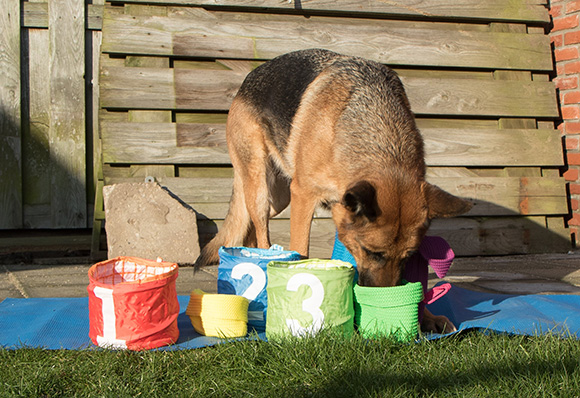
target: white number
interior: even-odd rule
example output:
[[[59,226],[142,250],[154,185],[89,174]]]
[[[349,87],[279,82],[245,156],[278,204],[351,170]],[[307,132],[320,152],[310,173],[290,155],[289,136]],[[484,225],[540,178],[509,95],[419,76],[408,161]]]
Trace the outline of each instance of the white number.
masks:
[[[101,299],[102,303],[103,334],[103,336],[97,336],[97,340],[98,346],[102,347],[126,349],[126,341],[124,340],[117,339],[116,332],[116,321],[113,297],[113,290],[97,286],[94,289],[94,293],[97,298]]]
[[[266,275],[263,269],[254,263],[240,263],[232,268],[231,276],[233,279],[240,280],[246,275],[250,275],[252,278],[252,282],[241,295],[251,301],[254,301],[263,290],[266,285]],[[264,316],[263,311],[248,311],[248,320],[263,320]]]
[[[302,310],[312,315],[313,321],[311,325],[307,327],[302,327],[297,319],[286,319],[286,323],[292,335],[297,337],[301,337],[308,334],[313,335],[317,333],[322,328],[324,320],[324,314],[320,308],[324,298],[324,288],[320,280],[312,274],[306,273],[299,273],[301,274],[296,274],[290,278],[287,284],[287,291],[291,291],[296,292],[301,285],[308,285],[313,293],[309,298],[304,300],[302,304]]]

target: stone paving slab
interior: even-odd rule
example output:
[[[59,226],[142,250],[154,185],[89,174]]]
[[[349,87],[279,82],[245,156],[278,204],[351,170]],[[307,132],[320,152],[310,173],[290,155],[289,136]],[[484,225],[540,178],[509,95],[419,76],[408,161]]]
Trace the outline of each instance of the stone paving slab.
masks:
[[[455,260],[444,280],[465,288],[472,290],[493,293],[520,294],[580,294],[580,251],[564,254],[546,254],[511,256],[460,258]],[[439,281],[434,274],[430,276],[430,284],[434,284]]]
[[[580,294],[580,250],[566,254],[549,254],[514,256],[459,258],[455,260],[445,280],[454,284],[471,290],[495,293],[518,294]],[[65,264],[40,261],[34,264],[0,265],[0,301],[8,297],[18,298],[33,297],[87,297],[88,273],[91,263],[71,263],[71,259],[67,259]],[[190,267],[181,267],[176,284],[178,295],[189,295],[192,289],[199,288],[210,293],[217,292],[217,266],[210,266],[196,272]],[[430,277],[430,286],[439,281],[433,273]]]
[[[59,297],[87,297],[87,287],[89,283],[88,272],[91,264],[74,264],[72,265],[0,265],[0,302],[6,298]],[[199,288],[209,293],[217,293],[217,266],[212,266],[196,272],[190,267],[183,267],[179,269],[179,275],[176,282],[176,288],[178,295],[189,295],[193,289]]]

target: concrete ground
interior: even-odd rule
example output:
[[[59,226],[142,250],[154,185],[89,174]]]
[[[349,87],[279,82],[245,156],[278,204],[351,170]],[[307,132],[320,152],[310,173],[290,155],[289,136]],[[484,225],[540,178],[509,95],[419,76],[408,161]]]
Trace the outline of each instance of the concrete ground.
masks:
[[[565,254],[549,254],[491,257],[457,258],[444,280],[465,288],[477,291],[514,294],[580,294],[580,250]],[[8,297],[15,298],[50,297],[82,297],[87,295],[88,278],[87,273],[91,265],[87,260],[72,258],[37,260],[31,263],[0,265],[0,302]],[[194,273],[193,268],[180,267],[177,283],[177,294],[188,295],[195,287],[211,293],[217,292],[217,266],[211,266]],[[431,274],[430,285],[440,281]]]

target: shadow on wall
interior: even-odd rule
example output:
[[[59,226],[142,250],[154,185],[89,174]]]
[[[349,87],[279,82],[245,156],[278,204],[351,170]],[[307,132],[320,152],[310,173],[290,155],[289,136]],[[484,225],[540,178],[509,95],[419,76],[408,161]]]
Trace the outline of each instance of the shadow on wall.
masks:
[[[0,112],[1,127],[0,146],[0,229],[83,228],[87,228],[87,205],[84,143],[76,142],[72,139],[56,140],[49,138],[49,127],[44,121],[30,120],[30,124],[23,120],[21,130],[2,108]],[[82,158],[79,163],[73,154],[79,152],[79,148],[82,152]]]
[[[564,225],[563,215],[556,215],[552,218],[531,215],[523,216],[515,211],[487,201],[476,199],[474,208],[467,215],[449,220],[434,219],[427,235],[440,236],[448,241],[458,256],[498,255],[544,253],[565,253],[573,248],[569,231]],[[335,227],[329,212],[320,211],[313,222],[310,248],[312,257],[330,257],[334,243]],[[288,248],[290,239],[289,212],[287,208],[271,222],[271,242]],[[204,246],[217,232],[221,226],[202,213],[198,213],[198,227],[200,235],[200,246]],[[196,204],[190,204],[195,211]]]
[[[0,103],[0,214],[0,228],[4,229],[17,228],[22,227],[22,174],[21,167],[22,163],[20,129],[17,122],[21,115],[14,115],[14,112],[6,109]]]
[[[70,82],[57,76],[47,76],[49,68],[46,64],[48,56],[40,36],[31,36],[27,29],[21,31],[20,102],[16,98],[14,108],[18,114],[13,116],[7,108],[0,110],[0,137],[2,141],[0,147],[0,229],[84,228],[88,226],[87,204],[93,200],[87,197],[87,175],[92,172],[90,151],[87,160],[87,152],[92,150],[91,130],[87,128],[85,98],[71,92],[80,93],[79,81]],[[58,87],[70,87],[75,89],[61,93]],[[77,105],[73,112],[71,104]]]

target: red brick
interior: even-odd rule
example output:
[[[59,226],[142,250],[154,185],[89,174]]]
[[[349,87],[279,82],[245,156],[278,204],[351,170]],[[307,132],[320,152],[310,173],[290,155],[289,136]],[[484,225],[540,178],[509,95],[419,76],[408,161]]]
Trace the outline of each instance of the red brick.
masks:
[[[568,222],[569,225],[580,226],[580,214],[578,213],[574,213],[573,212],[572,217]]]
[[[580,122],[572,122],[568,121],[564,123],[564,130],[566,134],[580,134]]]
[[[564,37],[564,41],[566,45],[569,45],[576,44],[580,43],[580,31],[575,31],[571,32],[565,33]]]
[[[578,200],[574,199],[570,199],[570,206],[573,211],[577,211],[579,209],[578,204],[579,204]]]
[[[580,153],[568,153],[567,152],[566,157],[568,161],[568,165],[575,166],[580,166]],[[580,193],[580,192],[576,192],[576,193]]]
[[[563,44],[564,38],[563,40],[563,35],[554,35],[550,36],[550,39],[553,44],[555,48],[561,47]]]
[[[576,168],[570,168],[563,173],[563,177],[564,177],[566,181],[573,182],[578,180],[579,174],[579,170]]]
[[[565,119],[576,119],[580,118],[580,109],[578,106],[574,105],[570,105],[566,106],[562,106],[561,108],[562,118]]]
[[[572,136],[571,138],[570,136],[565,138],[565,143],[567,151],[568,150],[577,150],[579,149],[579,145],[580,139],[577,137]]]
[[[580,194],[580,184],[569,183],[569,188],[570,194]]]
[[[578,58],[579,52],[578,54],[578,49],[575,47],[568,47],[570,48],[557,49],[554,51],[555,59],[557,62],[564,61],[574,60]]]
[[[553,25],[552,32],[568,29],[574,28],[578,26],[578,15],[572,15],[568,16],[559,18],[555,18],[553,21]]]
[[[580,9],[580,1],[576,0],[574,1],[568,2],[566,5],[566,13],[568,14],[579,11]]]
[[[580,71],[580,62],[569,62],[564,65],[564,70],[565,74],[570,74],[579,73]]]
[[[549,13],[552,17],[552,18],[556,18],[562,15],[562,5],[552,5],[550,8]]]
[[[575,75],[571,77],[558,77],[554,79],[554,83],[555,83],[557,89],[564,90],[574,89],[578,88],[578,79]]]
[[[580,103],[580,91],[570,91],[572,92],[567,92],[563,93],[563,103],[567,105],[570,104]]]

